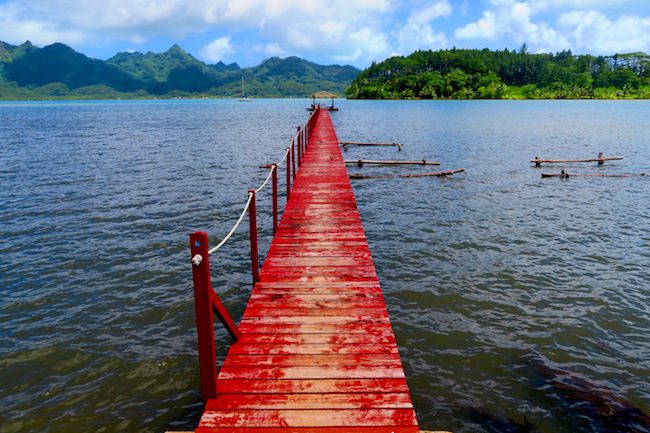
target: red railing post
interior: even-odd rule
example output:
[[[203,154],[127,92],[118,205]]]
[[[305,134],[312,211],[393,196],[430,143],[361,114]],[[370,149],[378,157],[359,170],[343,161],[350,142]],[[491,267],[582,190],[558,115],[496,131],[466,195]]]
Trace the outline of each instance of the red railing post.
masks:
[[[272,164],[272,201],[273,223],[273,234],[274,236],[277,230],[278,218],[278,187],[277,168],[277,164]]]
[[[296,134],[297,142],[298,163],[299,168],[300,167],[302,160],[302,139],[301,128],[299,125],[297,128],[297,136]]]
[[[296,169],[295,150],[295,141],[292,137],[291,146],[291,154],[292,170],[293,178],[295,181],[296,175]]]
[[[208,249],[208,236],[206,232],[195,232],[190,235],[190,244],[195,304],[195,309],[198,343],[200,378],[202,399],[205,404],[210,398],[216,398],[217,393],[216,386],[217,371],[216,366],[216,351],[214,333],[214,321],[212,309],[209,260]]]
[[[250,236],[251,262],[253,285],[259,281],[259,265],[258,242],[258,237],[256,215],[256,194],[255,190],[249,190],[249,194],[252,196],[248,214],[249,212]]]
[[[286,197],[287,201],[288,201],[290,197],[291,187],[291,153],[289,148],[288,150],[286,164],[287,168],[286,173]]]

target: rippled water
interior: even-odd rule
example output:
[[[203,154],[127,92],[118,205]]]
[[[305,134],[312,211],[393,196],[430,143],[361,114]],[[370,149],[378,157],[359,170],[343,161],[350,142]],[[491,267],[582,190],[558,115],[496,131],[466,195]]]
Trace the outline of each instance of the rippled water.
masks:
[[[650,103],[645,101],[476,101],[344,101],[333,117],[340,139],[396,141],[406,144],[400,155],[393,148],[349,149],[347,158],[439,159],[445,169],[465,168],[467,172],[450,178],[356,180],[353,185],[391,315],[421,427],[459,432],[530,431],[529,423],[538,432],[649,431],[642,424],[650,412],[650,178],[602,178],[540,179],[540,172],[557,172],[561,167],[533,169],[527,161],[533,157],[587,157],[601,152],[624,155],[624,161],[566,167],[572,173],[650,173]],[[193,427],[199,418],[200,404],[187,233],[205,228],[217,242],[227,231],[244,203],[247,188],[258,185],[266,173],[256,167],[278,159],[296,127],[306,119],[305,100],[258,100],[245,105],[234,101],[179,101],[51,103],[0,103],[0,432],[158,432],[168,428]],[[245,227],[213,261],[215,286],[234,315],[240,317],[251,289]],[[353,168],[364,173],[418,172],[424,168]],[[261,218],[263,252],[271,240],[268,214]],[[228,337],[220,328],[217,336],[222,357]],[[270,210],[268,197],[261,197],[260,210]]]

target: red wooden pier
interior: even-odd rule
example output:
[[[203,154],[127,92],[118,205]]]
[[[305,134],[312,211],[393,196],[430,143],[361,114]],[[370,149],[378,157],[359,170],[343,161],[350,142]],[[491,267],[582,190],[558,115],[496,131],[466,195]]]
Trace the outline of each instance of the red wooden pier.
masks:
[[[415,433],[419,430],[390,320],[334,128],[327,110],[316,110],[294,140],[288,154],[286,175],[288,198],[280,223],[274,223],[275,235],[262,268],[258,274],[255,191],[249,191],[249,212],[254,288],[240,324],[235,326],[210,285],[207,236],[203,231],[191,235],[202,390],[205,406],[197,432],[208,433],[272,432],[277,433],[362,433]],[[213,327],[214,311],[235,339],[217,375]],[[278,166],[274,164],[272,170],[274,218],[277,214]]]

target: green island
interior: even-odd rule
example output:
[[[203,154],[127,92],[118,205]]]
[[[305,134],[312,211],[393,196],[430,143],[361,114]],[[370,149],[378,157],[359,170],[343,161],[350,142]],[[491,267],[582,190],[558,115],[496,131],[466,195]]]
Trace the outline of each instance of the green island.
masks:
[[[520,50],[456,49],[433,51],[417,51],[406,57],[396,56],[379,63],[374,63],[358,75],[346,92],[347,98],[358,99],[645,99],[650,98],[650,56],[644,53],[617,54],[609,56],[575,55],[568,50],[552,54],[531,54],[524,44]]]
[[[317,90],[327,90],[354,99],[650,99],[650,56],[644,53],[617,54],[609,56],[575,55],[569,50],[553,54],[529,53],[525,44],[519,50],[457,49],[430,51],[417,51],[407,56],[394,56],[380,62],[374,62],[363,71],[348,65],[320,65],[294,56],[285,58],[271,57],[257,66],[242,68],[237,63],[227,64],[220,62],[210,65],[198,60],[177,45],[162,53],[121,52],[106,60],[92,59],[61,43],[39,48],[28,42],[15,46],[0,41],[0,100],[123,99],[186,98],[230,98],[242,96],[242,78],[245,83],[246,96],[261,98],[305,97]]]

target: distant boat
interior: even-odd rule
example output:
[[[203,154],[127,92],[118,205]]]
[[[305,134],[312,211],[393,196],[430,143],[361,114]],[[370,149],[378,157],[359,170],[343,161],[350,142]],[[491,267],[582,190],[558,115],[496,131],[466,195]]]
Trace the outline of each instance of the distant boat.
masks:
[[[242,102],[251,102],[252,100],[252,98],[248,97],[246,97],[244,84],[244,79],[243,75],[241,80],[242,92],[242,97],[239,98],[239,101]]]

